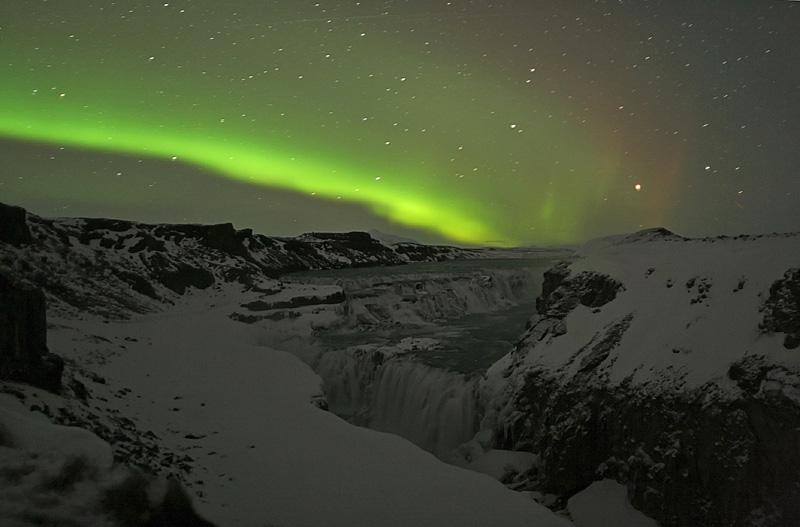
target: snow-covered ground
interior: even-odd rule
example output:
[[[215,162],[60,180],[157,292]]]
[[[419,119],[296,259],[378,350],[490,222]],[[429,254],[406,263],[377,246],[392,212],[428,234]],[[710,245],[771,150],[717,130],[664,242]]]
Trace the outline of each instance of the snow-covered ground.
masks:
[[[167,447],[188,452],[194,461],[191,486],[203,494],[198,510],[220,525],[264,526],[441,525],[544,526],[569,524],[524,495],[510,491],[490,477],[447,465],[398,436],[355,427],[311,403],[321,394],[321,380],[294,355],[258,345],[260,329],[231,321],[228,316],[232,299],[198,294],[165,313],[137,317],[125,322],[100,323],[93,319],[81,321],[59,320],[49,339],[52,350],[70,359],[81,360],[87,335],[106,343],[124,341],[125,347],[102,364],[93,364],[94,371],[105,378],[108,385],[127,389],[126,397],[92,402],[124,413],[142,427],[153,431]]]
[[[626,488],[615,481],[606,479],[597,481],[569,499],[567,507],[575,527],[605,527],[612,526],[635,527],[658,527],[657,523],[632,507],[628,501]]]
[[[800,235],[784,235],[686,240],[645,231],[632,235],[597,240],[582,247],[570,268],[573,275],[586,272],[606,275],[623,285],[614,301],[598,308],[578,304],[563,320],[566,332],[556,337],[551,333],[538,343],[539,334],[530,336],[524,351],[524,367],[542,367],[571,376],[580,370],[581,361],[574,359],[574,354],[592,340],[599,328],[606,328],[630,315],[630,326],[607,361],[609,381],[614,384],[630,382],[657,390],[660,384],[672,390],[677,382],[686,391],[713,380],[723,390],[739,393],[727,375],[730,364],[749,355],[766,357],[769,361],[800,368],[800,355],[788,352],[782,344],[783,334],[765,333],[760,327],[764,303],[774,282],[780,279],[788,269],[800,266]],[[493,366],[492,376],[497,376],[509,363],[504,361]],[[788,390],[786,395],[800,400],[800,391]]]

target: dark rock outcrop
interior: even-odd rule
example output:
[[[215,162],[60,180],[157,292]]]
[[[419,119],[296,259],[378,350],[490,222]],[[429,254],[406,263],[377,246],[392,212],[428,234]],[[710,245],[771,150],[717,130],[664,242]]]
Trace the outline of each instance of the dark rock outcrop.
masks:
[[[0,242],[4,242],[17,247],[31,242],[32,238],[26,221],[27,213],[23,208],[7,205],[0,203]]]
[[[800,463],[800,413],[796,404],[773,390],[764,392],[760,383],[756,392],[734,401],[722,400],[710,384],[695,392],[677,393],[672,397],[656,396],[624,385],[613,387],[601,381],[602,371],[587,371],[563,385],[545,372],[530,372],[514,406],[521,411],[519,419],[509,423],[497,446],[540,453],[543,462],[530,485],[537,490],[566,498],[583,489],[596,479],[611,478],[627,484],[632,504],[665,526],[780,526],[800,524],[800,482],[796,476]]]
[[[203,242],[209,247],[229,255],[242,257],[246,258],[250,256],[243,242],[251,231],[236,231],[231,223],[212,225],[208,226],[202,237]]]
[[[199,289],[204,289],[214,284],[214,277],[212,273],[205,269],[178,262],[171,262],[166,257],[159,254],[154,254],[150,261],[153,274],[157,281],[176,293],[183,295],[190,286]],[[150,297],[149,290],[144,292]]]
[[[536,302],[537,312],[544,317],[562,318],[580,304],[592,308],[598,308],[614,300],[619,292],[625,288],[621,283],[606,275],[585,271],[572,276],[568,262],[562,262],[545,272],[542,293]]]
[[[46,314],[44,294],[39,290],[21,285],[0,274],[0,379],[24,382],[55,392],[60,391],[63,360],[59,357],[48,352],[46,341]]]
[[[782,279],[778,280],[770,287],[769,296],[762,308],[764,314],[761,326],[762,331],[772,333],[785,333],[784,347],[788,349],[796,349],[800,344],[800,268],[794,268],[786,271]]]

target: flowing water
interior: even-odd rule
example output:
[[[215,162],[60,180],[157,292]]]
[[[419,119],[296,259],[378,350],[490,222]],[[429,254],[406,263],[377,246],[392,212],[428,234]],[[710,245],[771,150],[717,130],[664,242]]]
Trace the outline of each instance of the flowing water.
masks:
[[[434,339],[437,343],[434,347],[409,353],[417,359],[428,366],[466,374],[477,374],[485,372],[492,364],[508,353],[526,328],[526,323],[535,313],[535,301],[528,301],[508,308],[493,312],[470,314],[457,319],[447,321],[446,325],[414,326],[404,326],[384,330],[380,329],[368,332],[325,332],[317,335],[324,348],[330,350],[342,349],[367,344],[376,344],[386,347],[398,345],[405,339]]]
[[[513,345],[526,329],[527,322],[535,313],[535,299],[540,290],[543,272],[554,264],[553,258],[528,258],[473,260],[412,264],[403,266],[332,270],[309,272],[292,275],[295,280],[317,283],[341,283],[347,291],[349,282],[388,283],[413,280],[423,284],[427,276],[430,280],[444,276],[461,276],[485,273],[517,271],[530,272],[531,277],[524,293],[514,298],[506,298],[507,305],[430,324],[415,324],[396,319],[391,327],[377,327],[359,331],[348,330],[319,332],[317,336],[325,350],[337,350],[366,344],[395,345],[408,338],[434,339],[439,345],[412,354],[424,363],[431,366],[467,374],[483,372],[497,360],[510,351]]]

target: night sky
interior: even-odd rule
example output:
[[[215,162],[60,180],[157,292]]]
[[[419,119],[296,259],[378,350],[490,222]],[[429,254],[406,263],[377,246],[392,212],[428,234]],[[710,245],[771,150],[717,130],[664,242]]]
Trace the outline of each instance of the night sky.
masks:
[[[423,240],[486,244],[573,243],[597,236],[662,225],[688,235],[800,231],[800,2],[760,0],[580,1],[425,1],[171,0],[167,1],[7,0],[0,2],[0,201],[22,205],[41,215],[121,217],[146,221],[231,222],[268,234],[293,234],[314,230],[382,230]]]

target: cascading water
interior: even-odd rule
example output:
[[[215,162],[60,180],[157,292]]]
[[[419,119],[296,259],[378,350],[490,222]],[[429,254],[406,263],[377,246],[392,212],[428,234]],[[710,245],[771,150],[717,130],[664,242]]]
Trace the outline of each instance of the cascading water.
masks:
[[[465,375],[425,365],[409,357],[401,356],[388,357],[379,351],[356,349],[323,353],[316,369],[324,381],[323,386],[330,410],[356,424],[399,435],[442,458],[446,458],[456,447],[471,439],[477,430],[478,420],[476,382]]]
[[[384,354],[374,351],[354,349],[333,351],[323,353],[314,369],[323,380],[323,388],[329,408],[336,414],[355,424],[369,427],[371,411],[373,391],[385,361]]]
[[[444,459],[458,446],[470,440],[477,431],[478,419],[476,391],[476,383],[457,373],[431,367],[412,360],[391,360],[382,368],[374,394],[370,427],[379,430],[397,434]]]

